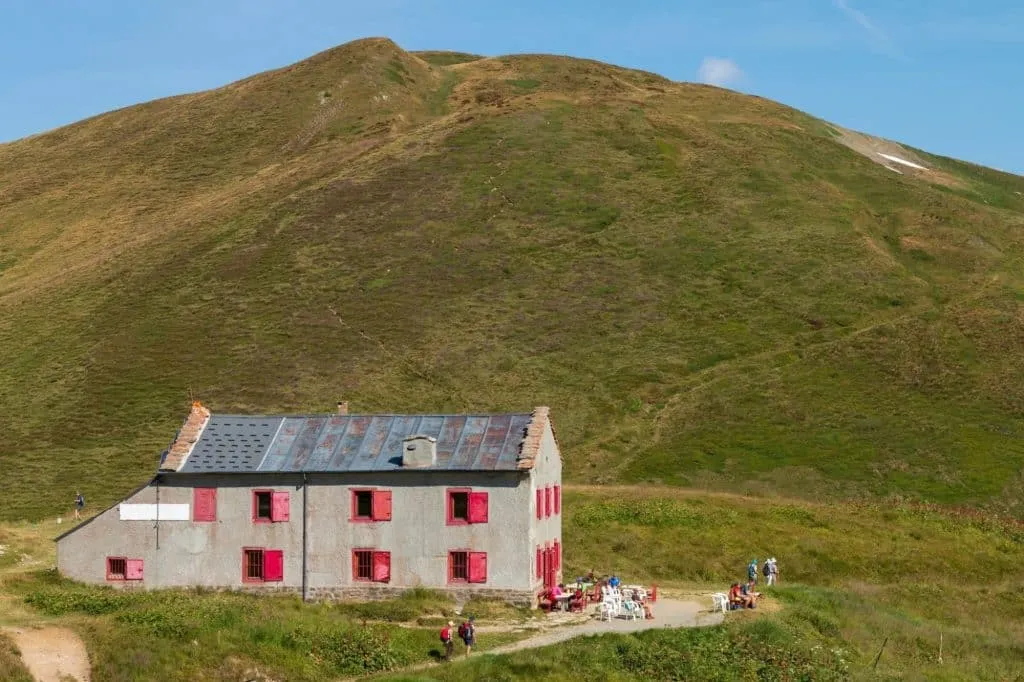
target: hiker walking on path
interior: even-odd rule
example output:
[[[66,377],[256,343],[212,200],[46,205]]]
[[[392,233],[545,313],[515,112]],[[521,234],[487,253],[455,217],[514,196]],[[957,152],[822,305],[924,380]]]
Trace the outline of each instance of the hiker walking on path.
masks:
[[[81,510],[84,508],[85,502],[84,496],[80,492],[76,492],[75,503],[75,512],[74,510],[75,519],[81,519]]]
[[[470,655],[472,646],[475,644],[475,630],[474,623],[475,617],[470,616],[468,620],[459,626],[459,635],[466,647],[466,657]]]
[[[747,572],[748,582],[752,582],[756,584],[758,570],[758,566],[756,558],[753,558],[747,568]]]
[[[770,571],[768,583],[770,585],[777,585],[778,579],[778,569],[777,560],[774,556],[770,560]]]
[[[453,635],[452,630],[455,624],[451,621],[448,621],[446,626],[441,631],[440,636],[444,649],[443,659],[446,661],[450,661],[453,653]]]

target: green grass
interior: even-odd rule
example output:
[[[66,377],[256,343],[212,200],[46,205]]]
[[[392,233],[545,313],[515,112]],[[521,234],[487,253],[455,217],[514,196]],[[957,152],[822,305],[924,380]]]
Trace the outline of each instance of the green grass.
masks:
[[[343,398],[358,412],[517,410],[550,404],[570,482],[660,484],[812,499],[902,499],[981,506],[1022,517],[1020,407],[1024,402],[1021,301],[1024,209],[1012,200],[1024,179],[951,162],[945,169],[971,187],[953,192],[894,174],[839,144],[820,121],[768,101],[581,60],[531,55],[465,63],[453,72],[408,55],[387,40],[356,42],[226,88],[124,109],[0,148],[0,367],[0,408],[8,419],[0,433],[1,519],[49,518],[68,511],[78,485],[95,511],[148,477],[186,414],[190,391],[218,412],[328,411]]]
[[[437,679],[565,680],[578,679],[640,680],[833,679],[884,680],[1024,680],[1024,594],[1016,586],[1017,567],[1024,558],[1024,527],[1009,519],[908,506],[825,505],[656,490],[573,491],[564,498],[567,575],[594,568],[600,573],[616,573],[628,581],[658,582],[661,591],[704,592],[723,589],[739,578],[751,556],[775,555],[780,560],[782,587],[764,588],[769,596],[760,611],[729,613],[724,627],[604,636],[507,656],[483,658],[451,669],[388,677],[394,680]]]
[[[95,679],[113,681],[143,679],[183,680],[206,679],[232,679],[253,668],[283,679],[313,682],[394,669],[435,660],[439,654],[437,627],[395,626],[433,614],[453,617],[452,603],[447,599],[421,590],[395,600],[362,604],[305,605],[296,599],[180,591],[135,593],[73,584],[47,570],[9,581],[7,589],[22,596],[27,605],[44,616],[57,619],[81,633],[89,650]],[[514,641],[523,635],[501,632],[491,633],[481,643],[480,651]],[[507,608],[489,605],[490,612],[506,614]]]

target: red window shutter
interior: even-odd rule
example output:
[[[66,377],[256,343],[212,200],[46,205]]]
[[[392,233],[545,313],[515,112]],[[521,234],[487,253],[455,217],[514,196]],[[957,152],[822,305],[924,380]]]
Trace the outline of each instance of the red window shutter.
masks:
[[[469,523],[488,523],[488,492],[471,492],[469,495]]]
[[[545,517],[550,517],[551,513],[552,506],[551,493],[551,489],[548,485],[544,489],[544,513]]]
[[[536,491],[536,517],[538,520],[543,518],[543,490],[539,488]]]
[[[543,578],[542,568],[543,570],[543,549],[539,546],[537,546],[536,551],[536,565],[535,569],[537,578]]]
[[[289,493],[285,491],[276,491],[272,493],[271,520],[275,522],[284,521],[289,521],[290,510],[289,499]]]
[[[469,552],[469,567],[469,583],[485,583],[487,580],[487,554],[484,552]]]
[[[378,490],[373,492],[373,521],[390,521],[392,517],[392,491],[388,490]]]
[[[125,563],[126,567],[125,578],[127,580],[143,580],[143,559],[127,559]]]
[[[554,563],[554,569],[558,571],[561,567],[561,547],[560,542],[556,540],[553,545]]]
[[[561,508],[561,489],[560,485],[554,485],[554,514],[560,514]]]
[[[266,550],[263,552],[264,560],[263,577],[264,581],[279,581],[283,580],[283,550]]]
[[[200,522],[211,522],[216,521],[216,488],[195,488],[193,499],[193,521]]]
[[[390,557],[390,552],[378,551],[373,553],[373,580],[377,582],[384,582],[386,583],[390,581],[390,570],[391,566]]]

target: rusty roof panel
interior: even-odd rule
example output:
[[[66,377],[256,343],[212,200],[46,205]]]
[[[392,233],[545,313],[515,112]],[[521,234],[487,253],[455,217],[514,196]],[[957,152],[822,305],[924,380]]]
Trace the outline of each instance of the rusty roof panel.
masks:
[[[516,470],[519,451],[531,419],[531,414],[501,414],[497,415],[349,415],[257,416],[213,415],[180,471],[189,473],[212,472],[327,472],[400,470],[403,440],[411,436],[424,435],[436,438],[437,460],[432,470]]]

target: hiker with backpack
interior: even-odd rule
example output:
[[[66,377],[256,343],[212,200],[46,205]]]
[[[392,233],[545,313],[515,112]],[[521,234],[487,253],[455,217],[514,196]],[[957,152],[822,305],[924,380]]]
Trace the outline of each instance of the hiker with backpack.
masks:
[[[75,503],[74,515],[76,520],[81,519],[81,511],[84,509],[85,501],[84,497],[81,492],[76,492]]]
[[[756,558],[753,558],[747,568],[747,572],[748,582],[752,582],[756,584],[758,571],[758,566]]]
[[[766,579],[766,585],[770,586],[773,584],[772,575],[772,569],[771,558],[766,559],[762,567],[762,574]]]
[[[453,621],[448,621],[446,626],[440,631],[440,638],[444,648],[443,660],[450,661],[453,653],[453,648],[454,646],[452,632],[454,625]]]
[[[458,633],[466,647],[466,657],[470,655],[472,646],[475,644],[475,628],[474,623],[475,617],[471,616],[459,626]]]

